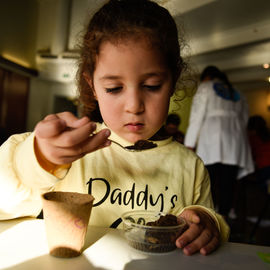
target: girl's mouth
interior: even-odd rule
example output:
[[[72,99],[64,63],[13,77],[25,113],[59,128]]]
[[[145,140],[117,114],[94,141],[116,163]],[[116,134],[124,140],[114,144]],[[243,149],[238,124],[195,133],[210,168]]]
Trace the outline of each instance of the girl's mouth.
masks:
[[[125,125],[129,131],[136,132],[141,130],[144,126],[144,124],[140,123],[129,123]]]

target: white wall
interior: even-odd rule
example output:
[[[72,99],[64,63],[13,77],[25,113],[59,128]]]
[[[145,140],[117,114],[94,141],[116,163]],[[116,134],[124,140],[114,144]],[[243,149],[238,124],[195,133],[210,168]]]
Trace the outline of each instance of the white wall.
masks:
[[[72,3],[70,17],[69,35],[68,44],[68,50],[72,50],[76,49],[79,40],[84,33],[84,31],[89,21],[92,16],[106,1],[104,0],[72,0]]]
[[[244,94],[247,100],[249,107],[249,112],[250,116],[256,115],[260,115],[261,116],[266,120],[268,127],[270,127],[270,107],[269,109],[270,101],[270,86],[266,87],[262,87],[255,90],[248,90],[244,91]]]
[[[67,48],[70,14],[70,0],[39,0],[39,14],[38,21],[37,42],[37,51],[47,51],[52,54],[57,55],[65,51]]]
[[[53,113],[53,108],[54,96],[57,95],[68,97],[76,97],[76,87],[75,83],[62,83],[45,80],[37,78],[31,79],[30,88],[29,100],[27,122],[27,131],[32,131],[37,123],[41,120],[47,115]]]
[[[58,54],[64,52],[67,48],[69,25],[71,0],[0,0],[0,55],[16,63],[26,67],[36,69],[36,53],[39,51],[46,51],[52,54]]]

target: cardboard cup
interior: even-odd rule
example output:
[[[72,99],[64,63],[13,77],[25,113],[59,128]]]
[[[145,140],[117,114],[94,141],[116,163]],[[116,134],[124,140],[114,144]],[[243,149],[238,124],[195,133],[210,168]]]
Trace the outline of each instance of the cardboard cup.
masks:
[[[51,255],[58,257],[63,257],[67,258],[79,256],[81,253],[83,248],[89,220],[94,199],[93,195],[70,192],[49,192],[42,195],[43,209],[47,239],[50,252]]]

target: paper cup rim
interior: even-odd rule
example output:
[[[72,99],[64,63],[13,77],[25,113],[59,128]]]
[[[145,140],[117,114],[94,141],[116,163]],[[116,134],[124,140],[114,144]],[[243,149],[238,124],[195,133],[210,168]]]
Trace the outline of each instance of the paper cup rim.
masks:
[[[90,194],[84,193],[75,192],[55,191],[49,191],[51,192],[46,192],[42,194],[42,196],[43,200],[48,201],[63,203],[66,203],[71,202],[77,204],[87,204],[93,202],[95,198]]]

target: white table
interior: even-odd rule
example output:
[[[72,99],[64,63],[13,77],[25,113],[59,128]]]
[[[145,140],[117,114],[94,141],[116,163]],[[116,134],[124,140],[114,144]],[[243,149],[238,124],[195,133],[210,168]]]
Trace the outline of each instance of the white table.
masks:
[[[17,219],[19,220],[0,221],[0,269],[5,269],[30,270],[34,269],[43,270],[85,270],[103,270],[107,269],[114,270],[160,270],[158,269],[166,270],[183,269],[188,270],[192,269],[201,270],[238,269],[253,270],[270,269],[270,264],[265,262],[258,256],[258,252],[266,253],[270,254],[270,247],[231,243],[226,243],[213,253],[207,256],[196,254],[192,256],[185,256],[180,249],[166,254],[151,255],[138,251],[128,246],[124,238],[121,230],[108,229],[93,227],[88,227],[88,232],[86,237],[85,248],[82,255],[78,257],[69,259],[57,258],[48,254],[48,249],[46,239],[45,229],[43,220],[29,219]]]

